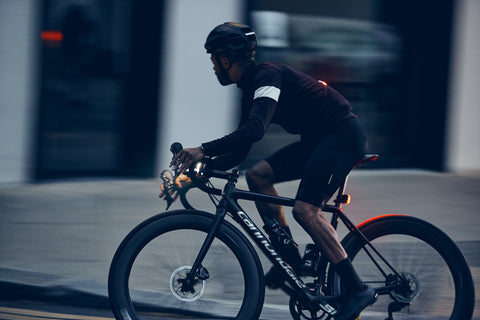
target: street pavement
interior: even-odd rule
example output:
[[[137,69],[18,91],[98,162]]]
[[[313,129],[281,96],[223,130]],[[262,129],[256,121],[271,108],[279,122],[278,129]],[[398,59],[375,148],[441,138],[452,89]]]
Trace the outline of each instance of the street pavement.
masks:
[[[166,203],[158,198],[160,179],[133,180],[129,179],[79,179],[50,182],[0,185],[0,298],[50,301],[84,307],[108,307],[107,288],[108,267],[117,247],[125,235],[140,222],[165,210]],[[479,198],[480,194],[480,172],[458,174],[442,173],[419,170],[377,170],[366,169],[353,171],[346,191],[352,195],[352,203],[344,206],[344,210],[355,223],[383,214],[396,213],[409,214],[431,222],[449,235],[462,250],[471,268],[477,293],[475,319],[480,319],[478,292],[480,288],[480,228]],[[290,319],[288,308],[288,297],[282,292],[267,290],[262,319]],[[286,210],[295,239],[302,246],[311,241]],[[214,209],[206,196],[198,191],[192,193],[191,202],[200,209],[209,210]],[[298,181],[279,184],[278,191],[282,196],[294,197]],[[241,202],[242,207],[261,225],[253,204]],[[246,188],[245,181],[242,177],[237,185],[241,188]],[[339,229],[339,237],[346,235],[346,230]],[[180,203],[174,203],[171,209],[180,208]],[[263,260],[265,270],[271,266]],[[361,319],[377,319],[373,315]]]

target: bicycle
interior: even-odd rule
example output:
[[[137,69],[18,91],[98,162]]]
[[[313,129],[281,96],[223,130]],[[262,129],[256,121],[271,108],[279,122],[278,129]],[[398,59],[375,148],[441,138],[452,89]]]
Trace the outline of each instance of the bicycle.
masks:
[[[181,318],[258,319],[263,307],[265,290],[263,269],[257,252],[252,243],[276,266],[283,271],[285,282],[281,288],[290,296],[289,311],[294,320],[333,320],[341,309],[342,283],[324,255],[319,254],[314,272],[309,274],[296,273],[273,248],[268,238],[240,206],[237,200],[258,201],[293,207],[294,199],[267,195],[237,189],[236,184],[239,174],[236,170],[230,172],[211,170],[206,163],[199,163],[188,171],[192,183],[210,196],[216,207],[216,214],[191,209],[177,210],[156,215],[141,223],[130,232],[118,247],[109,270],[108,290],[113,313],[118,320],[142,319],[169,313]],[[462,320],[471,319],[474,306],[474,288],[470,270],[460,250],[444,232],[428,222],[406,215],[385,215],[374,218],[355,226],[343,212],[342,205],[349,202],[349,195],[344,193],[348,176],[334,198],[333,203],[326,206],[323,211],[331,213],[331,223],[336,229],[340,220],[350,231],[341,242],[362,280],[375,288],[378,298],[375,304],[366,309],[373,314],[386,316],[386,320],[401,319],[441,319]],[[211,178],[226,180],[223,190],[215,188],[211,182]],[[366,155],[355,167],[377,159],[378,155]]]

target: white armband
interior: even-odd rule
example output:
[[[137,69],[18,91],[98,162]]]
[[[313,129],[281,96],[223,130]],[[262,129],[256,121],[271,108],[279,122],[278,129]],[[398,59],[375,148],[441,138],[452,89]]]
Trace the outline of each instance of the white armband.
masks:
[[[272,86],[262,86],[264,87],[260,87],[255,91],[254,96],[254,100],[258,98],[265,97],[270,98],[278,102],[279,97],[280,93],[281,92],[279,88]]]

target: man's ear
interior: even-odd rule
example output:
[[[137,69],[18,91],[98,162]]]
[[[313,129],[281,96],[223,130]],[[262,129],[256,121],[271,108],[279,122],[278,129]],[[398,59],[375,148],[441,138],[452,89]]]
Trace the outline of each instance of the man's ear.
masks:
[[[225,70],[229,70],[230,69],[232,65],[230,59],[225,56],[221,56],[220,58],[220,62],[221,64]]]

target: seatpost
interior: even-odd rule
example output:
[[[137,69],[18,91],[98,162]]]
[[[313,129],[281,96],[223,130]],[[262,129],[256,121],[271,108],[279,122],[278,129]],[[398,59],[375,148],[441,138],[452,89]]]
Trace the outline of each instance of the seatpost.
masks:
[[[335,201],[335,207],[340,208],[341,208],[342,204],[347,203],[348,203],[348,201],[349,195],[344,195],[344,191],[345,191],[348,178],[348,174],[344,179],[343,183],[338,189],[337,195]]]

